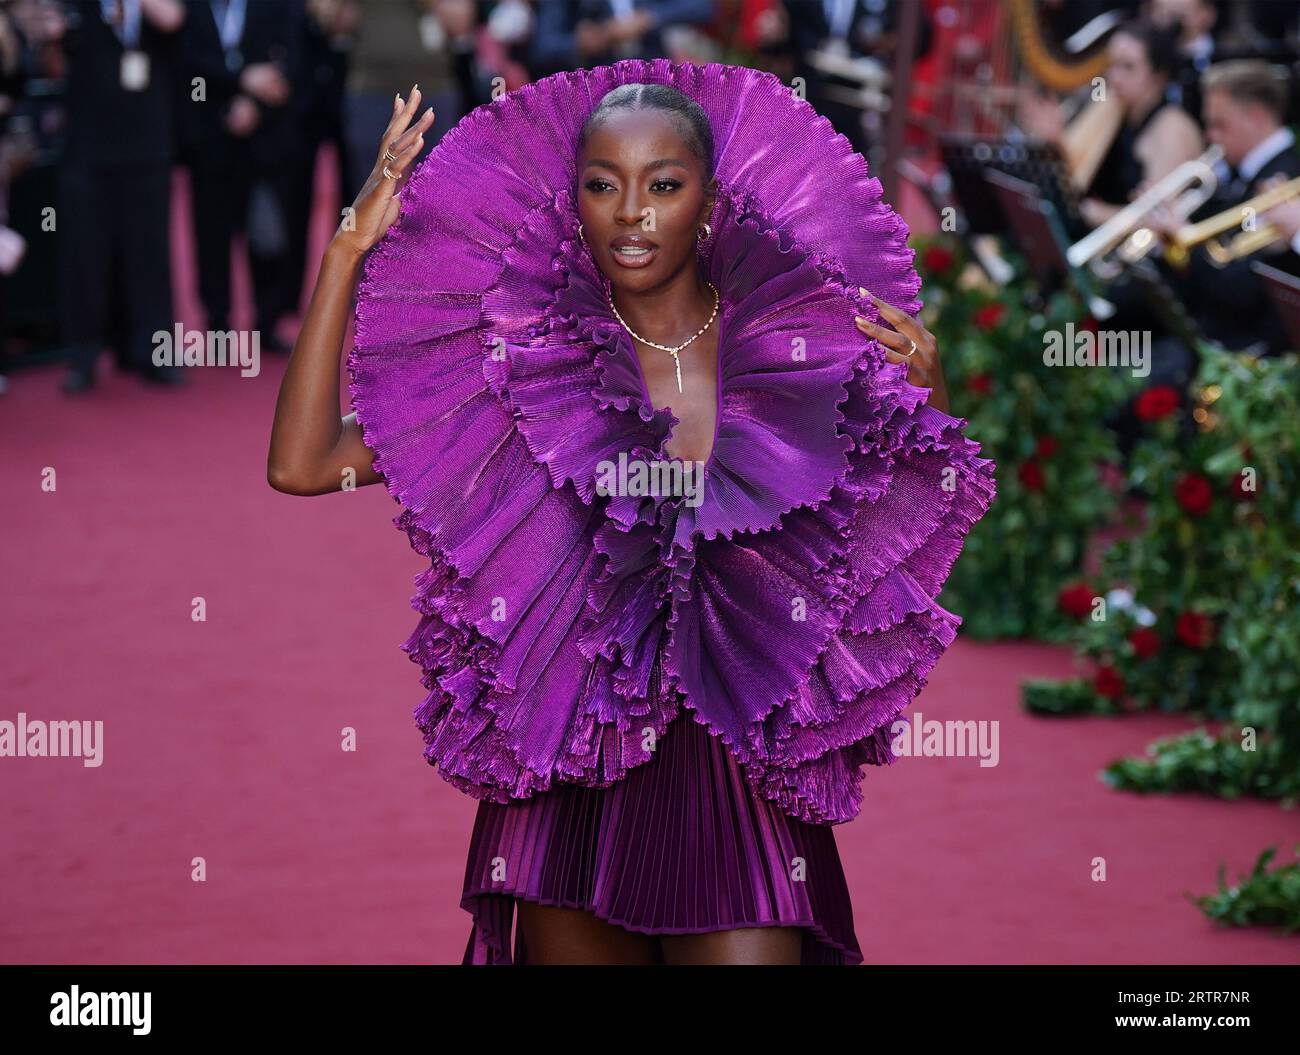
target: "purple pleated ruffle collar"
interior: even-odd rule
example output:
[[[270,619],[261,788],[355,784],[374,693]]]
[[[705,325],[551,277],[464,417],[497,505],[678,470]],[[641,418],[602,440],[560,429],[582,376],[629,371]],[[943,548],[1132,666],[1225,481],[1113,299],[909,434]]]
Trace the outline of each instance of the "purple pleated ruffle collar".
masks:
[[[348,360],[354,408],[413,547],[431,560],[413,600],[421,620],[403,647],[421,667],[428,694],[415,711],[430,762],[461,791],[498,801],[530,796],[560,781],[605,786],[653,758],[653,742],[683,705],[733,752],[756,789],[791,815],[816,823],[842,823],[860,810],[862,766],[891,763],[896,723],[961,622],[934,601],[966,535],[994,497],[993,465],[963,433],[964,421],[938,412],[852,323],[854,313],[878,317],[859,285],[912,313],[920,308],[906,229],[845,139],[771,75],[737,67],[631,60],[541,80],[475,111],[450,132],[410,178],[398,222],[368,259],[357,306],[357,343]],[[574,157],[581,122],[608,89],[629,81],[672,83],[703,104],[715,130],[719,192],[701,264],[721,293],[719,417],[699,506],[671,497],[601,496],[595,487],[600,463],[619,458],[662,460],[675,417],[650,406],[634,348],[605,301],[603,278],[577,236]]]

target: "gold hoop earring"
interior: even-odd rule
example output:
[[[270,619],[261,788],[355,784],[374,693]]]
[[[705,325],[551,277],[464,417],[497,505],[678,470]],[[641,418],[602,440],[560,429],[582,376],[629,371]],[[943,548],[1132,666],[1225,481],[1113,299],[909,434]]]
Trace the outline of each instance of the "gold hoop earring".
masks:
[[[706,223],[702,227],[697,229],[696,236],[698,242],[703,242],[712,235],[712,229],[710,224]]]
[[[583,243],[584,247],[586,245],[583,230],[583,225],[580,223],[578,226],[578,232],[579,240]]]

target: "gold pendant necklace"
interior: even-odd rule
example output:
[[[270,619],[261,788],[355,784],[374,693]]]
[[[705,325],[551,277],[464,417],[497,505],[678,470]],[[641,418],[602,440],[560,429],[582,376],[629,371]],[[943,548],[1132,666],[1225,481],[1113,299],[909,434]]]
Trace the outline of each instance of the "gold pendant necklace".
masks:
[[[611,290],[607,290],[607,299],[613,312],[622,326],[634,339],[657,349],[666,351],[673,355],[675,361],[678,392],[683,392],[679,353],[708,330],[718,313],[720,301],[718,291],[712,282],[706,282],[714,294],[715,302],[712,313],[703,327],[687,340],[676,346],[669,346],[650,341],[635,333],[622,317],[613,303]]]

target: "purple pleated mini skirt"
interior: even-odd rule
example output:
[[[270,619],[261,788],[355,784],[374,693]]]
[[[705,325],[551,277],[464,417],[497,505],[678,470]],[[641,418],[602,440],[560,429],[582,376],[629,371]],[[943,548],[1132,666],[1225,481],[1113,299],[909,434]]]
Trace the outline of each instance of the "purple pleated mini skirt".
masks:
[[[628,930],[650,934],[690,934],[744,927],[791,926],[803,928],[801,964],[860,964],[863,959],[854,931],[851,900],[831,826],[791,818],[751,789],[727,747],[683,708],[661,735],[654,758],[606,789],[559,783],[531,798],[502,803],[480,800],[469,849],[461,906],[474,916],[463,964],[528,964],[521,927],[510,942],[516,899],[585,910]]]

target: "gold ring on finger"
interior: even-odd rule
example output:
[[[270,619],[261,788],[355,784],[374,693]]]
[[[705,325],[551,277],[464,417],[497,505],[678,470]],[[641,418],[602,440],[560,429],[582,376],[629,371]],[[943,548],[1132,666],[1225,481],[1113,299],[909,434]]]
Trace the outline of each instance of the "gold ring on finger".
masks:
[[[386,148],[384,153],[384,157],[386,161],[396,161],[397,157],[393,154],[390,149]]]
[[[916,352],[918,347],[914,340],[908,337],[910,348],[904,355],[909,358]]]
[[[386,164],[383,168],[383,174],[385,178],[396,181],[399,177],[395,175],[390,172]]]

